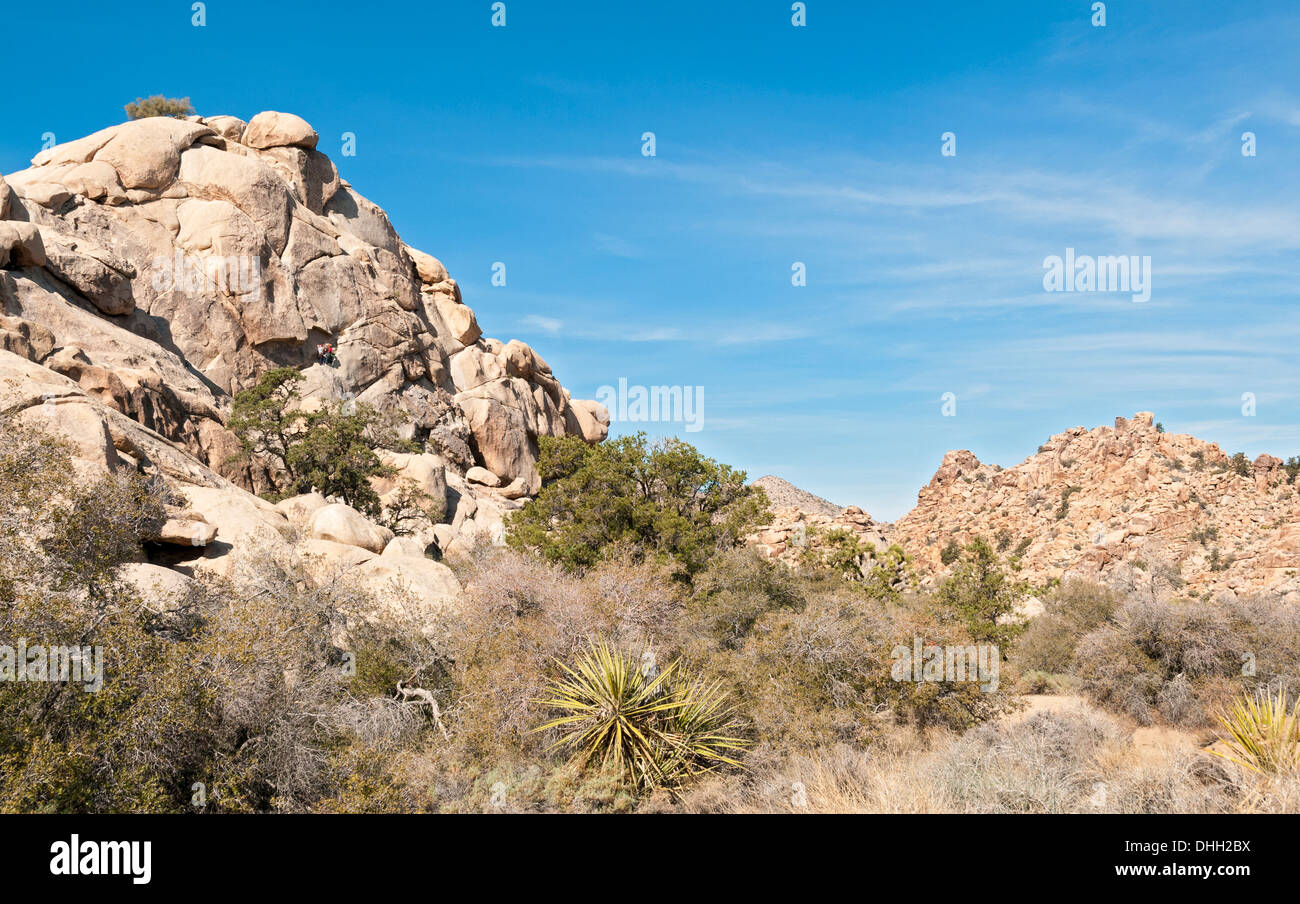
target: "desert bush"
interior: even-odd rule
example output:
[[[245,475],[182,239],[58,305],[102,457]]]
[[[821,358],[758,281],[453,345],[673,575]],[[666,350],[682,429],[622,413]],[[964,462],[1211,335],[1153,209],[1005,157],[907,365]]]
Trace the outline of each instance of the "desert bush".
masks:
[[[193,115],[195,111],[189,98],[168,98],[160,94],[144,98],[137,98],[134,102],[126,104],[124,108],[129,119],[134,120],[150,117],[165,117],[182,118]]]
[[[839,528],[823,531],[813,527],[808,532],[808,543],[800,557],[801,564],[806,568],[825,571],[851,581],[863,581],[868,563],[875,557],[874,545],[862,541],[847,529]]]
[[[951,565],[960,559],[962,552],[962,547],[955,538],[951,538],[948,542],[942,549],[940,553],[940,560],[942,564],[946,566]]]
[[[1121,601],[1118,594],[1106,587],[1073,578],[1056,587],[1043,599],[1044,611],[1030,622],[1016,644],[1014,657],[1020,668],[1050,673],[1061,673],[1069,671],[1075,648],[1083,636],[1111,617]]]
[[[703,784],[686,795],[682,808],[695,812],[868,813],[1123,813],[1224,812],[1251,809],[1282,811],[1293,806],[1300,782],[1278,783],[1262,791],[1240,785],[1191,745],[1138,750],[1116,719],[1086,707],[1052,713],[1039,713],[1018,721],[987,723],[962,734],[944,731],[893,735],[866,749],[843,744],[788,754],[749,774]]]
[[[748,636],[756,621],[766,613],[781,609],[798,610],[804,608],[805,598],[802,583],[782,564],[763,560],[755,551],[747,548],[737,548],[719,553],[694,580],[688,611],[694,626],[726,649],[734,649]]]
[[[997,644],[1004,655],[1023,630],[1023,625],[1011,619],[1018,602],[1028,591],[1023,583],[1014,581],[991,546],[982,537],[976,537],[963,549],[963,558],[953,569],[951,576],[941,584],[933,600],[941,620],[959,620],[975,641]]]
[[[485,553],[465,574],[465,604],[452,641],[454,700],[447,712],[455,756],[469,764],[548,763],[541,737],[532,732],[540,713],[535,701],[542,696],[555,661],[571,662],[592,636],[600,636],[625,649],[648,649],[666,661],[677,653],[683,600],[681,587],[669,578],[667,569],[653,563],[622,560],[606,562],[579,575],[538,558],[504,548]]]
[[[1157,600],[1138,598],[1125,602],[1112,617],[1084,637],[1075,650],[1073,669],[1092,699],[1129,714],[1144,724],[1159,714],[1169,721],[1196,726],[1210,723],[1210,712],[1241,691],[1292,682],[1300,670],[1296,656],[1300,648],[1300,616],[1279,599],[1217,600]]]
[[[328,764],[354,744],[373,748],[408,742],[426,729],[413,708],[394,699],[393,689],[363,688],[342,665],[351,605],[374,609],[373,601],[330,589],[323,594],[293,578],[270,570],[244,584],[206,580],[172,608],[158,612],[117,576],[120,564],[146,559],[142,542],[157,524],[166,494],[145,475],[119,474],[88,482],[74,477],[64,445],[16,425],[0,430],[0,493],[16,505],[0,517],[0,556],[7,566],[0,592],[0,634],[8,643],[99,648],[103,657],[102,688],[89,688],[65,681],[0,682],[0,809],[7,811],[108,812],[305,810],[334,793],[337,775]]]
[[[260,466],[274,489],[267,498],[278,499],[313,491],[340,498],[353,507],[379,520],[385,515],[370,478],[390,476],[395,472],[380,460],[375,450],[417,451],[415,444],[399,439],[389,416],[365,404],[332,400],[312,409],[303,406],[297,387],[303,376],[293,368],[283,367],[264,372],[255,385],[234,395],[228,427],[240,441],[242,458]],[[403,507],[414,501],[408,496],[399,502]]]
[[[930,681],[894,680],[894,652],[899,646],[911,649],[915,638],[922,638],[924,644],[967,646],[974,640],[959,624],[940,622],[927,605],[872,605],[850,586],[842,584],[810,595],[802,609],[776,608],[756,620],[742,645],[713,652],[707,660],[711,672],[726,676],[760,743],[770,748],[801,749],[839,742],[867,744],[888,724],[969,726],[1006,710],[1009,704],[1005,689],[987,694],[976,681]]]
[[[673,563],[683,576],[699,572],[715,552],[741,544],[743,535],[766,516],[767,499],[761,488],[745,486],[745,474],[705,457],[689,444],[673,438],[651,444],[643,433],[592,446],[575,437],[540,437],[539,471],[544,483],[537,497],[507,518],[507,541],[512,547],[535,551],[548,560],[570,567],[590,566],[612,554],[628,553]]]
[[[1252,474],[1251,462],[1243,452],[1236,452],[1228,459],[1228,464],[1232,471],[1239,476],[1248,477]]]

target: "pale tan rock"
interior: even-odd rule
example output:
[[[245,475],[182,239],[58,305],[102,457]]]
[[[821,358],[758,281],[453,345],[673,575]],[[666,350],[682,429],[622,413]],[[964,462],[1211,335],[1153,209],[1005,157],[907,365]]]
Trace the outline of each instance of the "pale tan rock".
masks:
[[[608,435],[610,420],[610,414],[604,405],[591,400],[572,400],[565,411],[566,429],[568,433],[581,437],[589,443],[598,443],[604,441]]]
[[[445,474],[445,462],[441,457],[428,453],[396,453],[386,450],[378,450],[377,455],[384,464],[395,469],[395,474],[390,477],[371,478],[371,485],[380,496],[382,504],[386,506],[393,504],[398,493],[408,484],[424,495],[420,505],[432,523],[437,523],[445,517],[447,505],[447,484]]]
[[[536,472],[537,450],[536,445],[538,409],[527,383],[521,379],[507,377],[459,394],[453,397],[463,412],[484,467],[508,482],[523,477],[530,488],[530,495],[540,488],[540,479]]]
[[[474,313],[468,306],[441,292],[429,294],[439,316],[447,326],[456,342],[464,346],[469,346],[479,339],[482,334]]]
[[[401,254],[403,246],[386,213],[376,205],[360,194],[344,180],[326,205],[325,214],[339,229],[360,239],[371,246],[384,249],[395,255]]]
[[[310,537],[299,544],[298,549],[305,567],[312,578],[318,581],[327,580],[341,573],[348,572],[375,558],[375,553],[367,549],[354,545]]]
[[[324,495],[316,492],[312,492],[283,499],[275,504],[276,508],[283,513],[294,526],[301,528],[305,528],[316,511],[330,504]]]
[[[118,578],[136,589],[150,609],[157,612],[174,611],[200,589],[198,582],[172,569],[144,562],[131,562],[119,566],[116,572]]]
[[[449,567],[424,557],[398,556],[381,556],[359,566],[350,573],[366,590],[372,593],[378,602],[394,610],[414,615],[433,614],[455,608],[459,601],[461,586]]]
[[[476,466],[470,468],[466,473],[465,477],[468,481],[490,487],[498,487],[502,484],[499,476],[484,468]]]
[[[60,177],[60,182],[70,191],[91,200],[112,204],[120,204],[126,201],[125,190],[114,167],[106,161],[95,160],[77,166]]]
[[[447,270],[441,262],[433,256],[405,245],[405,250],[414,263],[418,277],[423,284],[432,286],[445,282],[448,278]]]
[[[18,221],[0,221],[0,267],[11,267],[20,268],[45,266],[48,259],[40,230],[35,224]]]
[[[319,138],[318,134],[305,120],[293,114],[271,111],[264,111],[255,115],[248,123],[242,134],[241,142],[249,147],[259,149],[296,146],[309,150],[315,149]]]
[[[217,539],[218,529],[199,516],[169,518],[160,527],[154,540],[161,543],[181,546],[206,547]]]
[[[123,316],[131,313],[135,308],[131,273],[122,273],[98,258],[52,241],[45,245],[48,267],[103,313],[112,316]]]
[[[282,252],[287,242],[293,199],[287,186],[271,167],[255,159],[228,153],[207,146],[193,146],[181,154],[179,176],[192,197],[204,200],[227,200],[240,210],[263,231],[276,255]]]
[[[181,152],[195,142],[200,136],[214,134],[211,129],[203,125],[169,117],[150,117],[123,124],[103,146],[94,153],[94,161],[108,164],[116,171],[119,183],[126,189],[141,189],[158,190],[168,187],[176,178],[180,164]]]
[[[124,128],[126,124],[119,124],[101,130],[81,138],[45,149],[30,160],[33,167],[55,166],[63,164],[79,164],[87,162],[116,135]]]
[[[410,536],[399,536],[390,541],[381,555],[386,558],[397,557],[425,558],[425,545]]]
[[[376,554],[382,553],[384,548],[393,537],[392,531],[374,524],[354,509],[342,503],[334,503],[318,509],[311,517],[308,527],[309,534],[314,538],[360,547]]]
[[[505,359],[507,374],[527,380],[532,380],[536,374],[550,374],[550,368],[530,346],[518,340],[512,340],[507,343],[502,351],[501,356]]]
[[[448,358],[448,368],[453,383],[458,391],[469,390],[505,376],[505,370],[501,357],[490,353],[479,343],[467,347]]]
[[[203,123],[213,130],[218,135],[232,142],[240,142],[247,124],[242,120],[236,117],[227,115],[220,115],[204,118]]]
[[[0,347],[33,362],[40,363],[53,351],[55,344],[54,334],[42,325],[17,317],[0,316]]]

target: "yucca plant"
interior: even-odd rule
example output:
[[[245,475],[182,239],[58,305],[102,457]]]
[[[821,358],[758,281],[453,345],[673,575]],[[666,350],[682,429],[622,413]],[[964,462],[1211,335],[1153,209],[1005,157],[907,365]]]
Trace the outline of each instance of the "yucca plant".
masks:
[[[740,765],[731,754],[745,749],[747,742],[734,734],[737,720],[721,685],[683,676],[677,660],[652,677],[638,667],[639,660],[612,647],[606,641],[592,641],[589,648],[578,655],[572,666],[556,661],[564,675],[552,682],[545,697],[535,702],[563,714],[534,730],[562,729],[561,735],[551,748],[568,747],[584,768],[595,763],[618,772],[638,791],[676,785],[685,779],[727,765]]]
[[[1228,751],[1209,751],[1257,774],[1286,773],[1300,768],[1300,699],[1288,714],[1285,690],[1279,689],[1275,697],[1264,693],[1237,699],[1226,713],[1219,715],[1218,721],[1227,733],[1219,735]]]

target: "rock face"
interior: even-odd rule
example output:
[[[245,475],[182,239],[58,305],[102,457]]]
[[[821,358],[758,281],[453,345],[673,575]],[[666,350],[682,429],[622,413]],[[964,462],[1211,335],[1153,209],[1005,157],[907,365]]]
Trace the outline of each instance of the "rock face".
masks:
[[[317,148],[316,130],[296,115],[267,111],[246,122],[231,116],[145,119],[114,126],[41,152],[29,168],[0,179],[0,366],[18,379],[13,411],[58,422],[75,438],[80,468],[154,467],[183,489],[198,486],[242,501],[227,505],[228,525],[202,510],[214,532],[177,523],[160,542],[181,549],[198,531],[200,558],[216,560],[247,543],[238,530],[254,524],[291,536],[318,512],[290,511],[300,523],[243,491],[264,488],[248,465],[231,461],[238,444],[225,428],[232,396],[274,366],[298,367],[315,398],[352,398],[395,413],[402,435],[422,445],[422,452],[392,458],[400,477],[376,490],[391,495],[408,479],[429,495],[429,516],[444,523],[443,540],[450,545],[462,524],[492,536],[503,512],[538,489],[537,438],[573,434],[597,443],[608,431],[608,413],[596,403],[572,400],[541,356],[523,342],[488,340],[441,262],[404,244],[383,210],[357,192]],[[315,347],[327,341],[336,346],[338,367],[317,364]],[[469,483],[462,478],[472,468],[484,469],[498,480]],[[425,575],[419,586],[448,586]]]
[[[1024,578],[1037,582],[1072,575],[1123,585],[1159,567],[1176,569],[1187,593],[1240,594],[1267,590],[1300,595],[1300,498],[1280,459],[1263,454],[1253,462],[1233,462],[1215,443],[1158,431],[1149,412],[1117,418],[1113,427],[1076,427],[1052,437],[1020,465],[1006,469],[982,463],[968,451],[949,452],[928,485],[920,491],[916,507],[895,524],[893,536],[926,572],[943,573],[939,552],[954,537],[959,543],[980,534],[1008,554],[1019,554]]]

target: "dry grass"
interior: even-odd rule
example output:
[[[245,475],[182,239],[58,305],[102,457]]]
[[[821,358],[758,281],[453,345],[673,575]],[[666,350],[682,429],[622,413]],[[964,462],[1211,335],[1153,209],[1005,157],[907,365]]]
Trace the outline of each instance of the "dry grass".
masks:
[[[1258,781],[1213,759],[1180,734],[1165,735],[1160,743],[1139,743],[1120,720],[1080,702],[1074,705],[981,725],[965,733],[900,731],[866,750],[840,745],[770,763],[744,782],[712,781],[698,786],[684,801],[685,808],[699,812],[762,813],[1161,813],[1296,812],[1300,801],[1300,773]]]

